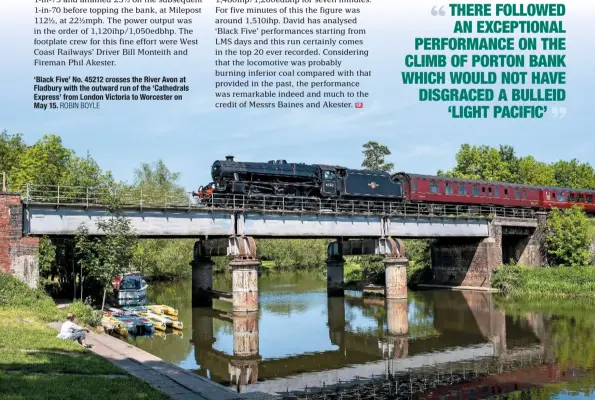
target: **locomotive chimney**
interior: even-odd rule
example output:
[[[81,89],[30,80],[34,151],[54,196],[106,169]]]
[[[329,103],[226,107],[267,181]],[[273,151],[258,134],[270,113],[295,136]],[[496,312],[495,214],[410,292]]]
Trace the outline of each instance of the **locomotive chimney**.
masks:
[[[228,161],[233,162],[234,160],[234,156],[229,155],[227,156],[226,157],[226,161]]]

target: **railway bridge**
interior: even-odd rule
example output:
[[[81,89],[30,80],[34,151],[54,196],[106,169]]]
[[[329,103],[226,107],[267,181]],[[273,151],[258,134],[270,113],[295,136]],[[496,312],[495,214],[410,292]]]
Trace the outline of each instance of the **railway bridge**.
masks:
[[[115,191],[110,189],[28,185],[21,193],[0,193],[0,269],[14,274],[32,286],[37,285],[39,275],[37,261],[39,236],[74,236],[81,225],[85,225],[92,236],[105,234],[97,227],[96,221],[112,217],[115,204],[119,213],[129,219],[140,238],[197,238],[193,260],[193,296],[195,305],[210,305],[212,296],[212,256],[230,256],[233,278],[233,296],[234,312],[258,311],[258,267],[259,265],[254,238],[325,238],[330,240],[327,260],[328,292],[330,296],[342,296],[344,291],[344,256],[374,254],[385,257],[386,273],[385,295],[389,299],[405,299],[407,295],[406,278],[407,258],[402,238],[437,238],[432,248],[434,283],[489,288],[492,270],[510,258],[528,265],[540,265],[540,253],[536,233],[542,215],[529,209],[477,206],[367,201],[345,201],[276,196],[250,197],[235,195],[216,196],[206,203],[197,202],[190,197],[133,189]]]

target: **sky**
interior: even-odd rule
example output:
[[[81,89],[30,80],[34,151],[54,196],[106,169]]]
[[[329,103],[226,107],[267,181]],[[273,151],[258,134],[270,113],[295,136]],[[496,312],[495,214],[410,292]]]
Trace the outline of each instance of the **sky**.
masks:
[[[119,57],[116,67],[87,67],[83,69],[33,66],[33,36],[34,0],[3,0],[0,4],[0,49],[3,60],[0,78],[0,128],[12,133],[23,133],[26,141],[31,144],[47,133],[55,133],[63,138],[64,145],[83,155],[89,152],[104,169],[111,170],[118,179],[132,181],[134,169],[142,162],[151,162],[161,159],[174,171],[181,173],[180,182],[188,191],[210,182],[210,167],[213,161],[233,154],[238,161],[263,161],[285,159],[289,162],[336,164],[359,169],[363,158],[362,145],[370,139],[387,145],[392,152],[387,160],[394,163],[396,170],[429,174],[454,167],[456,150],[464,143],[514,146],[519,155],[529,155],[546,162],[575,158],[594,164],[595,145],[593,104],[595,60],[592,17],[595,13],[595,2],[586,0],[560,1],[567,4],[567,14],[563,19],[567,32],[567,100],[562,104],[548,104],[568,109],[565,118],[556,118],[550,112],[542,119],[452,119],[447,112],[447,103],[418,102],[417,87],[402,84],[400,73],[405,70],[404,55],[414,54],[414,38],[453,36],[454,16],[432,16],[431,7],[444,5],[435,0],[398,1],[390,0],[374,0],[369,4],[363,4],[358,26],[368,33],[361,37],[370,53],[369,57],[341,58],[347,68],[372,70],[372,76],[362,81],[362,87],[371,94],[361,109],[285,109],[263,110],[218,109],[214,107],[214,0],[204,0],[202,17],[195,18],[194,27],[201,42],[187,57],[171,58]],[[37,75],[49,76],[63,73],[70,75],[95,75],[112,76],[149,75],[186,76],[192,89],[186,100],[179,102],[103,102],[100,110],[45,111],[33,109],[33,77]]]

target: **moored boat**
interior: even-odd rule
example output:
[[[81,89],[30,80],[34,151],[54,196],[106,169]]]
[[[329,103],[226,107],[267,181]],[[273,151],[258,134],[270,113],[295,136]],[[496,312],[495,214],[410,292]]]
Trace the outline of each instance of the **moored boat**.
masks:
[[[176,318],[175,319],[165,315],[156,313],[149,307],[140,307],[124,307],[124,310],[128,311],[140,316],[148,319],[152,321],[159,321],[167,326],[175,329],[182,330],[183,328],[183,323]]]
[[[113,285],[117,288],[119,306],[120,305],[135,305],[144,304],[146,301],[147,291],[148,285],[139,273],[133,273],[122,276],[118,283]]]
[[[126,324],[108,315],[103,315],[101,322],[102,326],[108,331],[114,332],[124,337],[128,336],[129,332],[128,328]]]
[[[158,314],[164,314],[168,316],[177,317],[178,315],[178,310],[172,307],[165,305],[148,305],[147,308]]]

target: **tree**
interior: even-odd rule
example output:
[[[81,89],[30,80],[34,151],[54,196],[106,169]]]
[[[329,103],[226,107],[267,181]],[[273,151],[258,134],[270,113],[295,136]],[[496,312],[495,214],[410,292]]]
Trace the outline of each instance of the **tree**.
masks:
[[[531,156],[527,156],[519,159],[518,165],[517,182],[523,184],[541,186],[556,186],[556,181],[554,171],[551,165],[537,161]]]
[[[558,186],[579,189],[595,189],[595,172],[592,166],[587,163],[582,163],[575,159],[570,160],[572,161],[558,161],[552,165],[556,181]]]
[[[11,170],[11,187],[16,188],[22,187],[28,183],[33,183],[39,185],[57,185],[63,180],[68,170],[68,166],[70,159],[75,152],[62,146],[61,138],[55,135],[45,135],[37,142],[32,146],[27,148],[20,156],[17,165],[14,165]]]
[[[547,250],[551,265],[571,267],[586,266],[590,264],[591,255],[590,252],[591,239],[589,234],[590,222],[583,209],[576,206],[570,209],[553,209],[549,214],[545,226]]]
[[[116,276],[130,270],[134,257],[138,239],[128,219],[114,212],[109,218],[100,220],[96,224],[98,229],[105,234],[100,237],[90,238],[87,227],[82,224],[77,231],[76,240],[76,251],[84,270],[87,270],[87,274],[97,279],[102,285],[104,289],[102,306],[102,310],[105,305],[105,298],[107,291],[111,286],[112,279]]]
[[[387,146],[378,143],[373,141],[370,141],[363,145],[364,160],[361,167],[367,170],[372,170],[388,172],[390,173],[393,169],[394,165],[393,163],[389,163],[385,161],[385,157],[391,155],[391,153]]]
[[[135,170],[134,186],[149,193],[158,193],[162,198],[166,196],[179,201],[183,201],[189,199],[183,187],[177,184],[181,174],[169,170],[169,169],[161,159],[153,163],[142,163],[140,167]]]
[[[3,172],[8,174],[13,168],[17,166],[20,157],[26,148],[26,144],[23,142],[21,134],[9,134],[5,131],[0,132],[0,176]],[[11,188],[11,175],[8,178],[8,184]]]
[[[455,178],[510,182],[514,176],[511,170],[511,165],[516,163],[513,149],[508,146],[501,146],[500,150],[486,145],[480,146],[472,146],[468,144],[463,144],[456,155],[457,165],[450,171],[445,173],[440,171],[443,175]]]

